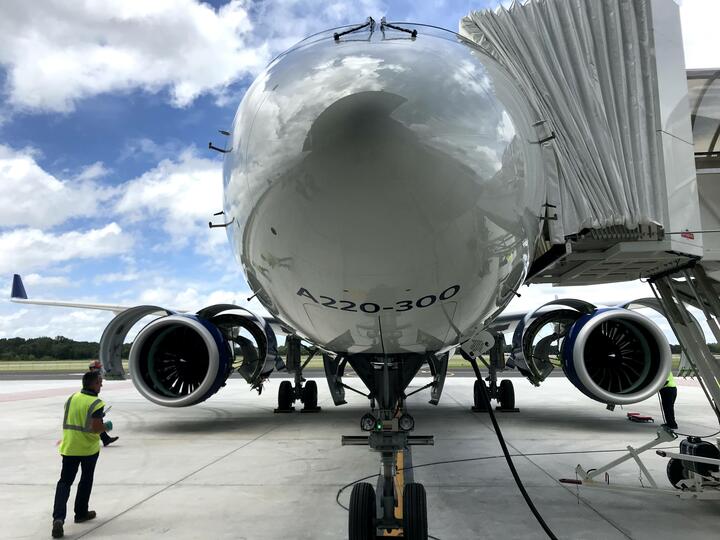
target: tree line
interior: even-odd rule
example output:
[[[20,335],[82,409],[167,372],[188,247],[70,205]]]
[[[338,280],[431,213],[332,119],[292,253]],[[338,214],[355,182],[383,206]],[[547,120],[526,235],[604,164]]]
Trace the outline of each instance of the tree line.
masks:
[[[62,336],[58,336],[54,338],[42,337],[26,339],[22,338],[0,338],[0,361],[52,360],[88,360],[97,359],[99,355],[99,342],[77,341]],[[131,344],[124,344],[122,356],[127,357]]]
[[[99,355],[99,342],[77,341],[62,336],[58,336],[54,338],[44,337],[26,339],[22,338],[0,338],[0,361],[52,360],[88,360],[97,359]],[[122,357],[127,359],[132,343],[123,344]],[[712,353],[720,353],[720,346],[716,342],[708,345]],[[672,354],[680,354],[680,346],[676,344],[671,344]],[[281,356],[285,356],[286,350],[284,345],[279,345],[278,350]],[[512,345],[506,345],[505,352],[510,353],[512,349]]]
[[[43,337],[25,339],[21,338],[0,338],[0,361],[61,360],[88,360],[99,359],[99,342],[78,341],[62,336],[56,336],[55,338]],[[132,343],[125,343],[122,350],[122,358],[128,358]],[[286,353],[285,345],[280,345],[277,350],[283,357]]]

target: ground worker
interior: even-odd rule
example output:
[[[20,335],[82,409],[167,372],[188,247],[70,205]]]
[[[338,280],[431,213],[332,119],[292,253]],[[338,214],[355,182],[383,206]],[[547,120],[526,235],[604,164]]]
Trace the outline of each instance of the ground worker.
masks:
[[[120,436],[115,436],[111,437],[105,432],[100,433],[100,438],[103,444],[103,446],[107,446],[112,443],[118,440]],[[100,360],[95,360],[90,363],[89,368],[88,366],[89,371],[96,371],[101,372],[102,366]]]
[[[677,396],[677,389],[674,377],[671,370],[664,386],[659,392],[663,414],[665,422],[662,426],[672,429],[677,429],[678,427],[675,419],[674,406]]]
[[[103,423],[104,411],[104,403],[98,396],[102,386],[102,375],[97,369],[84,374],[82,380],[82,390],[71,395],[65,403],[63,421],[63,437],[59,450],[62,457],[62,467],[60,479],[57,484],[54,501],[52,534],[53,538],[60,538],[65,534],[63,530],[67,504],[72,484],[80,466],[82,470],[74,505],[74,522],[80,523],[96,518],[96,512],[88,509],[89,498],[91,493],[95,466],[99,455],[100,443],[99,434],[112,429],[111,421]]]

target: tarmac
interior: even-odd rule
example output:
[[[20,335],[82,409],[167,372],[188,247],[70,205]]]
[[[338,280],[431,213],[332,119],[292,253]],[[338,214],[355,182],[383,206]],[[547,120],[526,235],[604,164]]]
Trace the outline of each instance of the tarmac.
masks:
[[[108,415],[120,440],[101,450],[90,507],[99,517],[84,524],[72,523],[72,494],[65,528],[66,538],[111,539],[145,538],[266,540],[347,539],[347,512],[335,502],[339,488],[379,470],[379,456],[362,447],[341,447],[340,435],[360,435],[359,419],[369,408],[366,398],[347,392],[348,405],[333,407],[325,381],[319,378],[319,414],[273,414],[279,381],[272,378],[260,397],[238,378],[229,380],[227,386],[203,404],[183,409],[163,408],[145,401],[128,381],[106,381],[101,396],[112,408]],[[698,501],[651,493],[621,493],[560,484],[558,478],[575,478],[574,466],[598,467],[620,455],[627,445],[639,446],[653,439],[662,418],[657,397],[613,412],[585,397],[562,377],[549,379],[539,388],[514,377],[518,413],[497,413],[501,430],[514,456],[514,463],[531,498],[556,537],[564,539],[717,539],[720,528],[720,501]],[[415,435],[435,435],[435,446],[413,447],[414,479],[426,485],[430,535],[439,540],[548,538],[532,516],[510,474],[487,414],[470,412],[473,378],[449,377],[439,407],[429,405],[427,391],[411,396],[408,407],[416,422]],[[0,524],[4,538],[50,538],[52,501],[61,463],[57,450],[65,398],[79,387],[77,380],[0,380]],[[710,434],[718,429],[717,421],[697,383],[680,379],[676,411],[681,433]],[[638,465],[631,461],[610,472],[610,483],[640,486]],[[671,488],[665,473],[667,461],[650,451],[641,456],[660,487]],[[625,419],[629,410],[654,416],[656,424],[637,424]],[[418,377],[410,389],[425,385],[430,379]],[[475,460],[418,467],[436,461]],[[340,495],[340,503],[348,505],[349,488]],[[606,453],[582,453],[599,450],[620,450]]]

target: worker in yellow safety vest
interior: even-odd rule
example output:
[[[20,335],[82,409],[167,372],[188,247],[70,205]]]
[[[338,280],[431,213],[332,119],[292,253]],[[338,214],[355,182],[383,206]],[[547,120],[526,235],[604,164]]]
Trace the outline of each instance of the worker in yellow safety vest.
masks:
[[[103,446],[107,446],[117,441],[120,438],[117,436],[111,436],[106,432],[102,432],[100,435],[101,442],[103,443]],[[102,365],[99,360],[94,360],[89,364],[88,371],[102,371]]]
[[[75,522],[80,523],[96,518],[96,512],[88,509],[89,498],[91,493],[95,466],[99,455],[100,443],[99,433],[112,430],[112,422],[103,422],[105,404],[98,396],[103,384],[101,371],[91,371],[84,374],[82,380],[82,390],[71,395],[65,403],[63,419],[63,436],[59,451],[62,456],[62,467],[60,479],[57,484],[54,502],[52,534],[53,538],[61,538],[64,534],[63,526],[66,515],[66,507],[72,484],[80,466],[82,470],[74,505]]]
[[[663,426],[672,429],[677,429],[678,427],[675,417],[674,406],[677,396],[677,389],[674,377],[671,370],[664,386],[659,392],[663,414],[665,419]]]

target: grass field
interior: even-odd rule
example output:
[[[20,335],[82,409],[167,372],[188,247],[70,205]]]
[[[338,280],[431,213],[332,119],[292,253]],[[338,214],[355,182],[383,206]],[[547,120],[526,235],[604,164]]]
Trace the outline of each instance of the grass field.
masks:
[[[5,372],[51,372],[66,373],[81,372],[86,370],[90,362],[89,360],[46,360],[34,361],[0,361],[0,373]],[[458,354],[450,358],[449,367],[454,369],[470,367],[469,363],[463,359]],[[322,359],[316,357],[311,360],[308,366],[311,369],[323,369]],[[680,355],[673,355],[673,371],[677,372],[680,360]],[[123,365],[126,371],[128,368],[128,361],[123,359]]]

